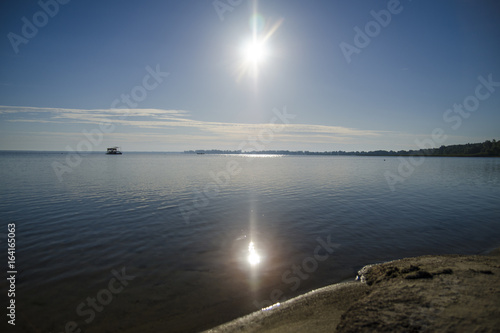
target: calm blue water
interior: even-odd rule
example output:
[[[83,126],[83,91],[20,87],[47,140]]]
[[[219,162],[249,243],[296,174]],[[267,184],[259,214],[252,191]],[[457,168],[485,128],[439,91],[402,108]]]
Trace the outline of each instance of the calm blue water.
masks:
[[[239,156],[129,153],[119,156],[88,154],[59,180],[52,166],[54,162],[65,163],[68,155],[52,153],[4,153],[0,155],[0,212],[2,243],[7,239],[7,223],[16,223],[18,279],[16,297],[18,308],[16,332],[63,332],[66,324],[72,321],[84,332],[135,332],[144,331],[194,332],[211,327],[270,304],[271,300],[289,298],[313,289],[354,277],[357,269],[366,264],[410,256],[447,253],[476,254],[500,246],[500,158],[429,158],[392,192],[383,172],[397,173],[399,158],[375,157]],[[122,285],[111,271],[123,271],[130,277]],[[259,262],[253,265],[247,260],[250,254]],[[88,302],[97,299],[96,309]],[[248,251],[251,241],[256,252]]]

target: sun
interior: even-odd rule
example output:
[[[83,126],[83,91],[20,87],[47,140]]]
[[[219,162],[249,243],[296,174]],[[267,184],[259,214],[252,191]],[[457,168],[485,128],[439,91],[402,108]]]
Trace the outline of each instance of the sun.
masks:
[[[271,41],[270,39],[277,30],[283,21],[283,18],[269,28],[268,29],[264,18],[259,14],[254,14],[251,19],[250,23],[252,34],[246,43],[241,44],[239,56],[240,58],[236,65],[237,81],[239,82],[243,76],[248,75],[256,79],[258,78],[260,72],[266,67],[268,71],[270,68],[270,64],[266,63],[267,59],[276,56],[274,47],[270,47]]]
[[[262,41],[251,41],[244,46],[243,51],[244,57],[247,62],[255,64],[259,63],[265,60],[266,57],[268,53],[265,43]]]

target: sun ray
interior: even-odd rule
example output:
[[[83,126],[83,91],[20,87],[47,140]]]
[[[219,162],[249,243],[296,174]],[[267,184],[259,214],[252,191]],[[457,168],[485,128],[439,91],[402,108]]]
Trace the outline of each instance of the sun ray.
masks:
[[[252,35],[249,41],[243,45],[241,51],[243,59],[238,67],[237,83],[246,75],[252,76],[257,80],[259,69],[261,66],[270,55],[271,53],[268,43],[270,39],[279,28],[284,20],[281,19],[272,25],[269,29],[265,29],[265,21],[261,14],[257,14],[256,3],[254,6],[254,13],[251,19],[250,26]]]

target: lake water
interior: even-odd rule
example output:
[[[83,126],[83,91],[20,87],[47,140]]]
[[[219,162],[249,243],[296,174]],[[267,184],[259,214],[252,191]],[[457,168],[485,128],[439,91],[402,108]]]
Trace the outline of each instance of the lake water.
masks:
[[[500,246],[500,158],[428,158],[391,191],[384,174],[388,171],[397,174],[401,159],[391,157],[196,155],[153,153],[131,153],[120,156],[88,154],[68,168],[66,153],[24,153],[2,152],[0,156],[0,232],[6,252],[7,223],[16,223],[16,332],[64,332],[67,326],[86,332],[194,332],[214,326],[269,305],[322,286],[352,278],[362,265],[410,256],[451,253],[478,254]],[[53,167],[54,162],[67,166],[59,180]],[[7,287],[5,280],[0,285],[5,296]]]

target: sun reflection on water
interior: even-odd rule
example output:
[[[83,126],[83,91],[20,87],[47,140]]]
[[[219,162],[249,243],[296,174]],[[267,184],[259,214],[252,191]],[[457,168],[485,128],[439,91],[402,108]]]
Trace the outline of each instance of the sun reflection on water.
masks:
[[[286,155],[280,154],[265,154],[261,153],[257,154],[253,153],[243,153],[239,155],[237,155],[243,157],[260,158],[272,158],[279,157],[283,157]]]
[[[255,246],[253,242],[251,241],[249,244],[248,249],[249,253],[247,257],[247,259],[250,264],[250,265],[254,266],[260,263],[261,259],[260,255],[259,255],[255,249]]]

